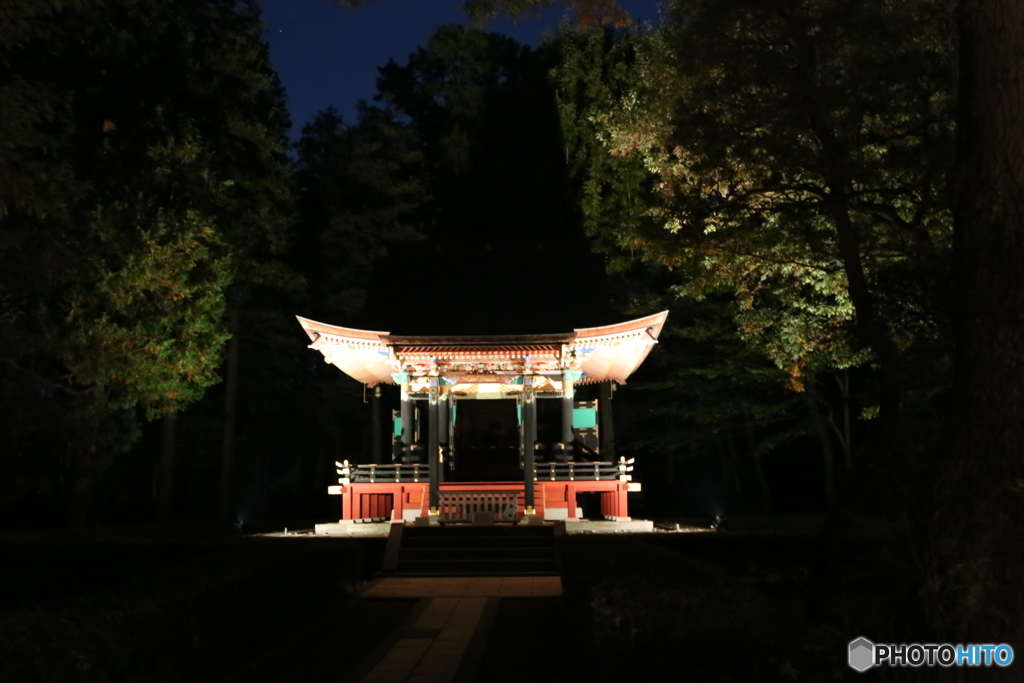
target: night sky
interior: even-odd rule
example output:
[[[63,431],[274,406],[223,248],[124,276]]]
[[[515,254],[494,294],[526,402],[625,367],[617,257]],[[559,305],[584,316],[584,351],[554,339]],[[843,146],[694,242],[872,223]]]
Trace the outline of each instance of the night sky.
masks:
[[[418,46],[425,44],[438,25],[450,23],[469,25],[462,11],[463,0],[377,0],[354,10],[325,0],[261,0],[272,62],[284,84],[293,125],[292,137],[297,138],[302,128],[318,111],[333,105],[347,122],[356,122],[356,104],[360,99],[371,100],[374,94],[377,69],[391,58],[402,64]],[[516,24],[500,18],[487,26],[486,30],[506,34],[523,43],[538,45],[546,34],[555,30],[565,15],[563,7],[556,7],[535,18],[528,18]],[[655,0],[620,0],[620,5],[630,11],[637,22],[657,22],[659,1]]]

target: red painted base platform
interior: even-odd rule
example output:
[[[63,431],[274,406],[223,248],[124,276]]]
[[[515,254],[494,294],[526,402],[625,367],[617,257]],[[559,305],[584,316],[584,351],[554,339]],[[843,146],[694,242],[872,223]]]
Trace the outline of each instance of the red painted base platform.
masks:
[[[425,482],[405,483],[385,482],[353,483],[342,486],[342,521],[363,522],[392,520],[410,522],[429,514],[429,484]],[[461,482],[439,484],[440,498],[439,521],[470,521],[473,515],[493,512],[497,520],[514,521],[525,517],[525,487],[523,482]],[[601,481],[535,481],[535,514],[539,519],[577,521],[581,518],[576,495],[582,493],[600,493],[602,517],[609,520],[628,521],[627,481],[605,480]]]

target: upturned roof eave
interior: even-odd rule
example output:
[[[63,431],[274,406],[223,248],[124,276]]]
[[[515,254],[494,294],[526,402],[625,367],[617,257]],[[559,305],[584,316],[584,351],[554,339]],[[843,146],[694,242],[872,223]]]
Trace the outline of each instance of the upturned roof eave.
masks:
[[[604,353],[604,358],[588,362],[584,357],[581,367],[588,377],[583,382],[614,380],[622,384],[642,363],[659,336],[667,317],[667,310],[644,317],[607,326],[576,329],[570,334],[424,336],[392,335],[388,332],[363,330],[327,324],[296,316],[312,342],[310,346],[323,352],[327,361],[333,363],[356,380],[369,383],[388,382],[389,373],[385,367],[397,357],[413,358],[419,348],[421,353],[431,350],[472,353],[474,349],[492,348],[497,352],[503,347],[515,347],[516,355],[527,356],[531,346],[550,354],[555,346],[570,345],[575,349],[584,348],[587,353]],[[623,343],[635,346],[638,341],[636,334],[646,332],[647,341],[634,357],[623,356],[618,347]],[[325,341],[329,347],[337,348],[338,343],[352,351],[330,352],[323,345]],[[392,361],[379,357],[389,347]],[[335,337],[333,343],[324,336]]]

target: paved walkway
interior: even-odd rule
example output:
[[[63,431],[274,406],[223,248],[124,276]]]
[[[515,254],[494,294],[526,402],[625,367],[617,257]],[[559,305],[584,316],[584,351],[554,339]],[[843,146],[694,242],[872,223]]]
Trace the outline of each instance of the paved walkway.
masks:
[[[561,597],[562,593],[560,576],[534,576],[478,577],[469,577],[390,577],[377,580],[362,594],[362,598],[404,598],[455,597]]]
[[[475,680],[501,598],[556,598],[561,596],[560,578],[556,576],[503,577],[387,578],[376,580],[361,597],[366,598],[422,598],[416,607],[385,641],[357,666],[352,679],[370,683],[445,683]]]

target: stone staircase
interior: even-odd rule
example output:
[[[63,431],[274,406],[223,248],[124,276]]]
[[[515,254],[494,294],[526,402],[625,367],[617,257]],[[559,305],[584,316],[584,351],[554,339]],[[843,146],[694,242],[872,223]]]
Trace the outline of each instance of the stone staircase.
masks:
[[[554,528],[549,525],[528,526],[494,525],[490,526],[446,525],[425,527],[406,525],[393,525],[384,565],[385,573],[403,576],[507,576],[523,575],[538,576],[558,574]]]

